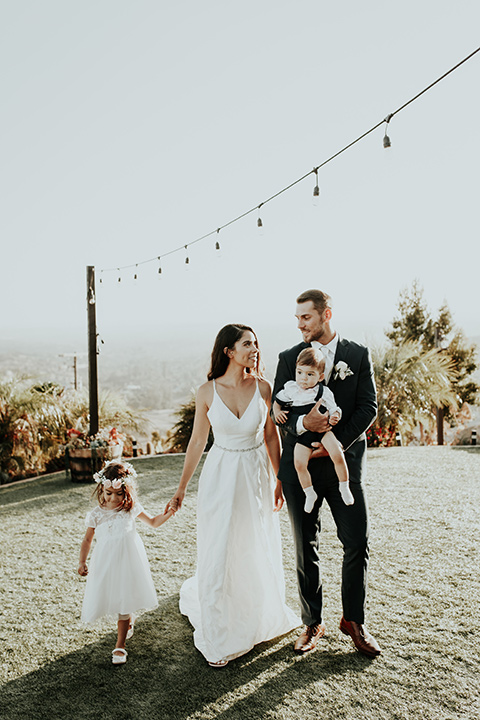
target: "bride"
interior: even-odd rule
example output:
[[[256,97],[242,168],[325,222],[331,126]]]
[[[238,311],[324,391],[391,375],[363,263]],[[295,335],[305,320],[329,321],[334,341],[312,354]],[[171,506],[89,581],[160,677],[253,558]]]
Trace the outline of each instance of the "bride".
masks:
[[[185,581],[180,591],[180,609],[189,619],[194,628],[194,644],[212,667],[223,667],[232,659],[245,654],[256,644],[289,632],[302,623],[285,604],[280,532],[277,512],[284,503],[280,482],[275,479],[279,464],[280,448],[278,433],[268,411],[271,399],[271,385],[262,377],[257,339],[251,327],[231,324],[221,329],[215,340],[208,379],[198,390],[194,423],[178,488],[166,509],[181,509],[186,489],[204,451],[211,425],[215,441],[207,456],[200,476],[197,507],[197,568],[194,576]]]

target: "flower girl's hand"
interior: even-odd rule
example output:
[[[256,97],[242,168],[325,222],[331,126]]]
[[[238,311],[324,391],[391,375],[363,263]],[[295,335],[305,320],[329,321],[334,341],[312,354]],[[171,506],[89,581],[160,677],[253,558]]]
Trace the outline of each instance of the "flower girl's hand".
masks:
[[[78,574],[82,576],[84,576],[88,575],[88,568],[86,564],[84,563],[82,564],[80,564],[78,568]]]

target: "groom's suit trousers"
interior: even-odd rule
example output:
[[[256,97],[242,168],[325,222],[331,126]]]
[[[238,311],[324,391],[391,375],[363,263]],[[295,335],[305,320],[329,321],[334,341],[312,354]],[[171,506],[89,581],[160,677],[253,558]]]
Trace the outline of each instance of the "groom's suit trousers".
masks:
[[[350,487],[355,500],[354,505],[346,506],[340,495],[338,479],[332,462],[327,458],[322,458],[310,462],[309,468],[318,499],[311,513],[304,512],[305,495],[299,481],[282,483],[294,537],[296,560],[297,578],[302,614],[302,620],[307,626],[322,621],[323,594],[319,552],[322,506],[325,501],[329,506],[337,528],[337,535],[343,547],[342,580],[342,602],[344,618],[363,624],[364,620],[367,577],[368,547],[368,523],[366,502],[362,482],[351,478]]]

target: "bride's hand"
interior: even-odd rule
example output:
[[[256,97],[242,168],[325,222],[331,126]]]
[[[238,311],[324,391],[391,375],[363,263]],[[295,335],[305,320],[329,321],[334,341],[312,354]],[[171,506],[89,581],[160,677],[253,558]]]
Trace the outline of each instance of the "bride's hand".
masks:
[[[274,495],[274,511],[276,512],[280,511],[283,506],[284,502],[284,498],[282,488],[281,482],[277,481],[275,488]]]

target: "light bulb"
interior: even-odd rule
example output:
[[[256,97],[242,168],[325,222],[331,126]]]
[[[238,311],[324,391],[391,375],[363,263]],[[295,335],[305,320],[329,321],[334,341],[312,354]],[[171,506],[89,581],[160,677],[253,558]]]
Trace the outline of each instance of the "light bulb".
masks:
[[[391,113],[386,116],[385,120],[384,120],[386,124],[384,137],[383,140],[383,147],[386,149],[391,147],[391,142],[389,136],[387,135],[387,131],[389,123],[393,117],[393,113]]]

